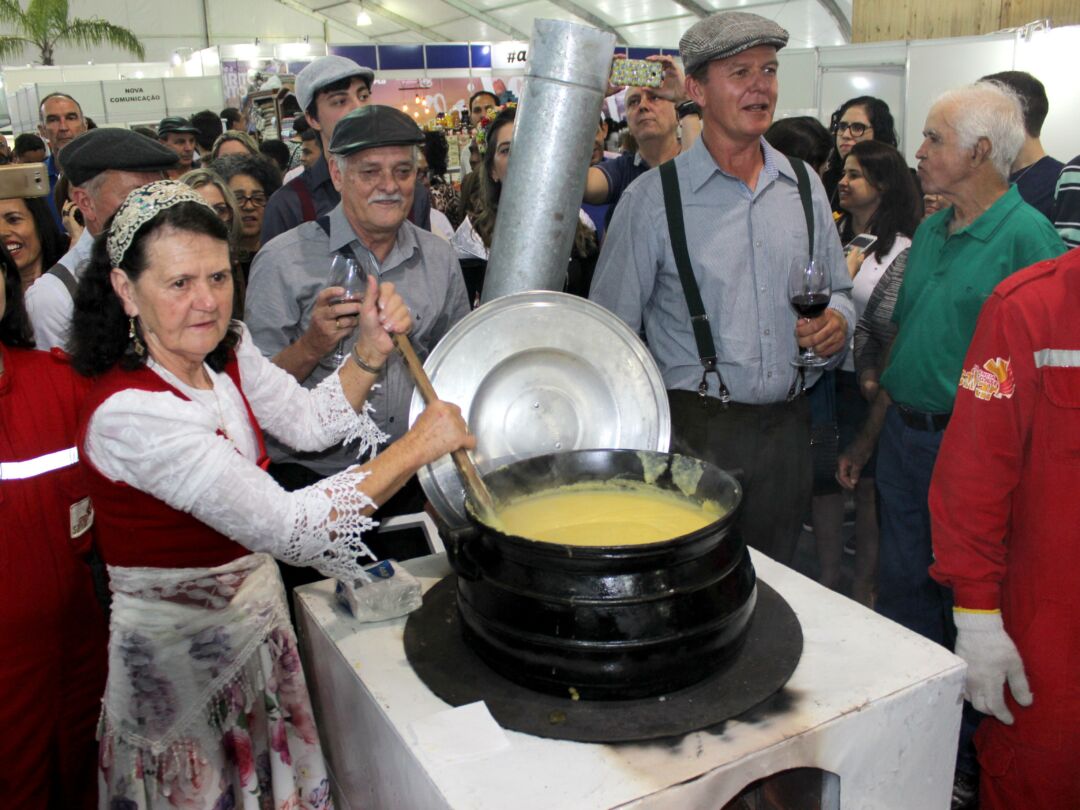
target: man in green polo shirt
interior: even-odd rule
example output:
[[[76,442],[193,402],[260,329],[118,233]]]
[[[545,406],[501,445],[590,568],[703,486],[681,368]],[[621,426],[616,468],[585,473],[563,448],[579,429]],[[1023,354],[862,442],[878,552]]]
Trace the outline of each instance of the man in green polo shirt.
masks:
[[[1044,216],[1024,202],[1008,181],[1010,167],[1025,139],[1021,101],[1010,91],[988,82],[950,90],[936,101],[926,118],[923,143],[916,154],[923,192],[940,195],[949,206],[927,218],[916,231],[893,316],[898,331],[870,418],[858,443],[868,452],[856,459],[855,478],[880,430],[876,471],[881,525],[876,611],[950,649],[955,639],[951,593],[929,577],[928,568],[933,563],[928,498],[931,477],[981,306],[998,283],[1017,270],[1065,252],[1064,244]],[[971,784],[977,769],[969,739],[974,727],[966,715],[958,761],[957,785]],[[996,396],[1011,396],[1005,363]],[[994,452],[994,436],[982,437],[987,453]]]
[[[951,596],[930,579],[927,569],[932,562],[928,492],[936,454],[951,410],[964,359],[982,304],[999,282],[1017,270],[1064,252],[1064,245],[1052,226],[1008,184],[1009,168],[1024,140],[1022,105],[1012,93],[993,83],[981,83],[946,93],[930,109],[924,131],[925,140],[916,155],[924,192],[941,195],[951,206],[927,218],[917,230],[893,317],[899,328],[881,384],[890,402],[880,440],[877,479],[881,502],[881,530],[877,611],[934,641],[950,647],[953,639]],[[994,437],[986,437],[988,451],[992,449]]]

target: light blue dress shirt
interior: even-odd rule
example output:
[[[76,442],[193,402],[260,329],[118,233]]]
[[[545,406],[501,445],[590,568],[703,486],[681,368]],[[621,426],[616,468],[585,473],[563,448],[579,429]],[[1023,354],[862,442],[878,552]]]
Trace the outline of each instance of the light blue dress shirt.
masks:
[[[719,369],[734,402],[760,404],[784,401],[798,373],[791,363],[798,350],[795,334],[796,316],[788,297],[788,274],[794,261],[805,263],[809,254],[806,221],[790,161],[761,139],[764,162],[755,189],[720,169],[701,138],[676,159],[689,253],[716,345]],[[696,391],[703,372],[691,327],[689,313],[671,248],[659,171],[654,168],[635,181],[623,194],[607,234],[589,296],[645,335],[668,388]],[[850,296],[851,284],[829,202],[819,178],[810,170],[815,224],[814,260],[828,269],[832,280],[831,307],[847,319],[849,335],[854,329],[854,307]],[[718,395],[715,375],[709,375],[709,394]],[[830,367],[840,364],[845,351],[831,358]],[[806,385],[812,384],[820,372],[808,371]]]

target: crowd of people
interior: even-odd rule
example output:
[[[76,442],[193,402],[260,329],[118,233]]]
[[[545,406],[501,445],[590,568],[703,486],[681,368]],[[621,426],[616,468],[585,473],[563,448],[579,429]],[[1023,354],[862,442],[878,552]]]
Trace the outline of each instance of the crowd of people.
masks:
[[[352,579],[371,558],[406,555],[374,530],[377,518],[423,509],[416,471],[445,453],[476,445],[457,407],[436,401],[408,428],[413,382],[391,339],[406,332],[422,359],[477,302],[509,173],[517,107],[484,90],[471,96],[473,170],[458,184],[448,170],[447,139],[394,108],[370,103],[375,72],[339,55],[315,59],[296,75],[297,143],[283,150],[251,138],[239,109],[164,118],[155,129],[92,128],[75,96],[54,92],[40,102],[40,135],[20,134],[0,160],[46,163],[51,195],[0,200],[0,510],[5,528],[0,579],[12,598],[0,617],[0,682],[16,699],[5,704],[0,791],[16,807],[331,806],[327,777],[283,588],[326,575]],[[1080,805],[1080,779],[1069,766],[1079,739],[1080,700],[1070,664],[1078,652],[1076,537],[1068,506],[1080,445],[1080,340],[1070,322],[1079,300],[1080,235],[1080,156],[1065,164],[1045,154],[1039,136],[1050,105],[1039,79],[1017,70],[990,75],[934,100],[912,168],[907,165],[887,103],[864,95],[841,104],[826,127],[810,116],[776,120],[778,58],[789,33],[773,21],[745,12],[720,12],[695,23],[680,43],[681,64],[661,55],[661,86],[624,88],[629,151],[609,154],[610,122],[600,121],[586,175],[564,287],[609,309],[644,337],[665,381],[672,415],[672,449],[739,471],[745,492],[738,530],[752,547],[790,565],[805,523],[813,529],[821,583],[839,589],[846,513],[854,506],[855,600],[964,658],[969,663],[953,807],[1017,808]],[[825,273],[831,298],[820,315],[796,318],[788,290],[789,270],[812,262]],[[362,296],[330,284],[330,266],[342,254],[368,271]],[[828,360],[821,369],[792,363],[801,348]]]

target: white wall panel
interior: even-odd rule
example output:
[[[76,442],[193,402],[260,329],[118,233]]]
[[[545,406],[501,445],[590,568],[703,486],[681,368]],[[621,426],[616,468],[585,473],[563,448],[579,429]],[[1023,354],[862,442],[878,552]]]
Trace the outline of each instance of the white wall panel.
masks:
[[[1015,69],[1028,71],[1044,83],[1050,103],[1050,110],[1042,131],[1041,140],[1047,153],[1065,162],[1080,154],[1080,89],[1075,68],[1080,58],[1080,26],[1072,26],[1054,30],[1035,32],[1029,41],[1021,39],[1017,44]],[[1070,64],[1073,69],[1062,69]]]
[[[810,49],[782,49],[779,54],[778,82],[779,88],[775,117],[779,118],[791,116],[816,115],[817,51]]]
[[[910,43],[904,146],[904,154],[910,165],[915,165],[914,155],[923,139],[921,134],[927,114],[935,99],[946,90],[970,83],[989,73],[1013,69],[1015,48],[1014,39],[1011,35],[988,36],[914,42]]]

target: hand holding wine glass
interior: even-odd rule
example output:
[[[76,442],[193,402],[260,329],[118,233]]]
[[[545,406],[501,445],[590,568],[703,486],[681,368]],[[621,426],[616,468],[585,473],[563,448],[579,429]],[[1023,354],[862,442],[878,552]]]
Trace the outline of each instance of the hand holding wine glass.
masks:
[[[808,261],[796,259],[790,268],[788,284],[789,301],[801,319],[812,320],[822,315],[828,306],[831,296],[831,283],[827,269],[812,259]],[[817,355],[812,346],[801,349],[797,358],[791,361],[794,366],[819,367],[828,364],[828,359]]]
[[[328,286],[342,288],[342,294],[334,298],[329,302],[332,307],[345,303],[361,302],[367,287],[367,270],[353,255],[338,252],[333,255],[331,262],[331,271]],[[340,365],[345,360],[345,348],[346,338],[341,338],[338,343],[332,359],[334,366]]]

